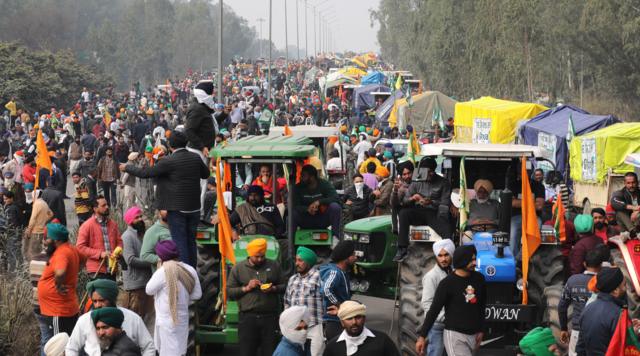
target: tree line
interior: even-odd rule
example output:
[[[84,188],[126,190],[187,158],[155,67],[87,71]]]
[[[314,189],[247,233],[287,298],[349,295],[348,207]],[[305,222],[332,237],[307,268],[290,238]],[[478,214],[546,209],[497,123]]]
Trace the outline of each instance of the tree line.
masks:
[[[383,58],[393,63],[399,68],[411,70],[423,80],[428,88],[441,91],[462,100],[485,95],[529,101],[548,97],[548,103],[562,102],[580,105],[596,113],[614,113],[632,121],[640,112],[640,18],[640,5],[634,0],[440,0],[381,0],[378,8],[370,12],[372,21],[379,24],[378,40]]]

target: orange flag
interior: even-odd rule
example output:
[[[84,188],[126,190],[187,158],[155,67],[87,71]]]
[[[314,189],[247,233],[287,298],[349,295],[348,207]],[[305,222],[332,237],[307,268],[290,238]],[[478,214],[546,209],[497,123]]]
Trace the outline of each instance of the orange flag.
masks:
[[[52,164],[51,159],[42,135],[42,132],[39,128],[37,132],[36,143],[36,151],[37,155],[36,160],[36,173],[35,188],[38,188],[39,182],[39,172],[41,168],[47,168],[51,175],[52,171]]]
[[[285,124],[283,132],[283,136],[293,136],[293,133],[287,124],[286,126]]]
[[[528,296],[527,289],[529,262],[531,256],[535,253],[541,242],[540,231],[536,214],[534,201],[534,197],[531,191],[528,174],[526,168],[526,157],[523,156],[521,160],[522,164],[521,173],[522,171],[522,200],[521,204],[522,220],[522,257],[523,289],[522,304],[528,304]]]
[[[564,242],[566,239],[565,214],[565,209],[562,200],[562,195],[560,191],[559,191],[555,202],[552,209],[553,214],[554,228],[556,237],[560,242]]]
[[[221,256],[221,276],[222,283],[223,301],[225,305],[227,301],[226,284],[227,280],[226,275],[226,261],[228,261],[235,265],[236,261],[233,247],[232,236],[232,231],[227,209],[224,199],[224,182],[221,176],[221,169],[220,160],[218,157],[216,165],[216,184],[218,208],[218,215],[219,219],[218,228],[218,235],[219,249]],[[225,163],[225,176],[230,175],[229,166]]]

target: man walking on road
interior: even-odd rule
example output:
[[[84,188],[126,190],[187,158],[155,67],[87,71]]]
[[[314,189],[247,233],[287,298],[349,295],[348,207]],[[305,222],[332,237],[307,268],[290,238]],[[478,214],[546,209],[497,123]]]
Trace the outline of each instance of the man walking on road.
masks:
[[[109,206],[115,206],[117,202],[116,192],[117,184],[117,180],[119,177],[118,165],[113,156],[113,149],[111,146],[107,146],[105,150],[105,154],[99,161],[97,165],[97,170],[96,177]]]

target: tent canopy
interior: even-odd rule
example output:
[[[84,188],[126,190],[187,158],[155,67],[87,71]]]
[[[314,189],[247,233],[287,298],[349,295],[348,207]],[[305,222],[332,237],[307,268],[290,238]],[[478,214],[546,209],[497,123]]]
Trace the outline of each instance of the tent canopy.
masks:
[[[359,78],[366,75],[367,73],[366,71],[356,67],[355,67],[350,66],[339,69],[337,72],[353,78]]]
[[[394,126],[398,119],[394,119],[393,124],[390,120],[390,114],[394,111],[395,107],[395,103],[398,99],[403,98],[404,94],[401,90],[397,90],[392,93],[378,108],[376,112],[376,122],[383,124],[387,122],[391,125]],[[394,118],[396,116],[394,113]]]
[[[569,152],[569,158],[571,170],[571,178],[576,181],[585,182],[600,183],[604,181],[609,170],[615,173],[622,174],[633,171],[633,166],[624,162],[627,156],[633,153],[640,152],[640,123],[617,123],[599,130],[576,137],[571,141]]]
[[[319,84],[320,88],[324,94],[326,94],[326,90],[340,85],[349,84],[356,84],[358,80],[341,72],[337,71],[329,74],[319,79]]]
[[[516,135],[516,128],[519,121],[526,120],[535,116],[548,108],[538,104],[517,102],[498,99],[491,97],[481,97],[480,99],[464,102],[459,102],[455,104],[455,141],[461,143],[510,143],[514,142]]]
[[[368,74],[361,78],[361,83],[362,85],[373,84],[385,84],[387,79],[386,78],[384,74],[378,71],[375,71]]]
[[[588,133],[611,125],[620,121],[614,115],[592,115],[582,109],[567,105],[552,108],[541,113],[525,123],[520,127],[519,136],[523,144],[539,146],[542,152],[544,157],[552,161],[556,166],[557,170],[561,172],[567,167],[568,151],[566,140],[568,129],[569,118],[571,117],[576,135],[583,135]],[[545,162],[540,162],[543,169],[550,169],[551,167]]]
[[[390,88],[383,85],[377,84],[371,84],[369,85],[364,85],[355,89],[353,93],[353,106],[356,111],[363,111],[375,106],[374,95],[370,94],[373,92],[390,92]]]
[[[400,128],[404,128],[410,124],[419,132],[430,129],[435,125],[432,121],[435,109],[439,109],[443,120],[445,121],[450,117],[454,117],[455,106],[457,101],[438,91],[427,91],[417,95],[412,96],[413,106],[409,107],[406,100],[398,101],[397,112],[397,124]]]

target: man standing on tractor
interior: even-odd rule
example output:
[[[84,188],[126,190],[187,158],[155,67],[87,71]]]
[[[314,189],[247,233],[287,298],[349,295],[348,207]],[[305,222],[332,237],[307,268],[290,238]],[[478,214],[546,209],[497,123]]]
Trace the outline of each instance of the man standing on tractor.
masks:
[[[414,167],[410,160],[398,165],[398,170],[400,171],[401,175],[395,178],[394,184],[392,190],[390,200],[392,211],[391,213],[392,217],[392,229],[394,234],[398,234],[398,215],[402,206],[401,204],[408,190],[412,178]]]
[[[476,266],[476,250],[474,245],[465,245],[457,248],[453,255],[453,261],[454,272],[450,274],[441,281],[436,290],[432,304],[426,315],[424,323],[419,330],[416,351],[420,355],[424,354],[425,347],[428,342],[427,337],[443,307],[445,308],[443,341],[448,355],[463,356],[471,356],[480,346],[483,336],[483,326],[485,317],[486,289],[484,276],[475,270]]]
[[[434,243],[432,247],[436,260],[436,264],[429,272],[425,274],[422,280],[422,297],[421,301],[425,314],[429,311],[434,299],[436,289],[441,281],[452,272],[452,268],[451,264],[452,258],[455,248],[453,241],[449,239],[444,239]],[[444,322],[444,311],[440,311],[436,320],[428,335],[429,343],[427,349],[427,356],[442,356],[444,351],[443,332],[445,327]]]
[[[602,244],[602,240],[593,234],[593,219],[590,215],[580,214],[574,220],[575,229],[578,234],[579,238],[578,242],[574,245],[569,254],[569,259],[571,275],[580,274],[585,270],[584,263],[587,252],[593,250],[598,245]]]
[[[324,338],[322,325],[323,307],[323,301],[321,291],[322,284],[319,270],[315,266],[317,262],[317,256],[314,251],[301,245],[297,250],[295,264],[297,273],[292,276],[288,282],[284,297],[284,308],[287,309],[294,306],[304,306],[309,317],[306,324],[307,330],[306,338],[311,340],[311,347],[310,345],[311,356],[321,356],[324,349]]]
[[[561,298],[558,307],[558,312],[561,332],[560,335],[560,340],[564,345],[568,344],[568,349],[569,356],[576,356],[576,345],[578,341],[580,329],[580,317],[588,299],[592,296],[588,288],[589,281],[600,271],[602,264],[602,257],[597,250],[591,250],[586,254],[584,265],[586,269],[582,274],[576,274],[570,277],[565,284]],[[568,330],[568,312],[569,306],[573,306],[572,319],[572,329],[570,334]]]
[[[339,203],[339,198],[333,185],[326,180],[320,179],[316,168],[310,165],[304,165],[301,170],[301,176],[300,183],[296,184],[293,191],[294,207],[293,215],[294,233],[298,227],[312,229],[324,229],[331,224],[332,234],[334,239],[340,239],[340,234],[342,207]]]
[[[350,282],[347,273],[356,261],[355,251],[355,247],[352,241],[340,241],[334,248],[331,254],[331,263],[320,266],[320,274],[322,282],[322,292],[324,297],[323,304],[324,309],[323,322],[324,333],[327,340],[330,340],[342,332],[342,328],[340,320],[337,316],[338,310],[341,304],[351,298]]]
[[[397,254],[394,258],[394,262],[401,262],[406,256],[409,243],[409,229],[410,225],[430,225],[441,238],[449,238],[450,234],[449,213],[451,189],[449,182],[442,177],[436,174],[437,163],[434,159],[429,157],[421,160],[418,169],[423,181],[415,181],[411,183],[407,192],[402,201],[402,209],[399,214],[399,229]]]
[[[633,172],[627,172],[624,177],[624,187],[618,191],[613,193],[610,201],[611,205],[616,212],[616,218],[621,227],[621,231],[635,231],[638,225],[640,214],[640,192],[638,188],[638,176]]]
[[[260,349],[263,355],[272,355],[278,343],[278,311],[280,304],[279,294],[285,290],[285,279],[277,262],[266,259],[267,241],[262,238],[257,238],[248,243],[246,248],[248,256],[246,260],[238,262],[231,270],[227,286],[227,292],[230,299],[237,300],[239,310],[238,333],[238,340],[240,340],[240,356],[252,356],[259,355],[258,350]]]

